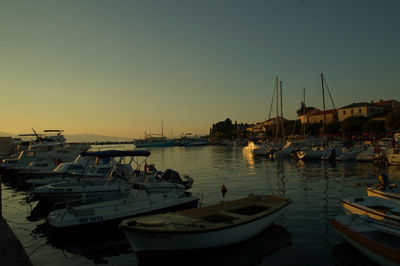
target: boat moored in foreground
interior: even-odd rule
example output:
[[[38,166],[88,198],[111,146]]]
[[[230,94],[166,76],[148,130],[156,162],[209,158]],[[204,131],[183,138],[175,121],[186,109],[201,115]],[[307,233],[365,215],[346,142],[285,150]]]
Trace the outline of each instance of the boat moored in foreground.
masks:
[[[233,201],[223,202],[219,204],[194,209],[170,213],[133,218],[125,220],[120,224],[120,228],[124,231],[131,246],[139,259],[144,259],[149,256],[157,255],[167,255],[173,253],[184,253],[188,251],[195,251],[232,245],[246,240],[256,235],[264,230],[268,227],[287,210],[292,202],[291,200],[275,196],[265,195],[252,195]]]
[[[374,186],[370,186],[366,188],[368,196],[380,197],[381,198],[388,199],[399,202],[400,204],[400,187],[396,184],[394,184],[390,183],[388,178],[385,174],[381,174],[378,178],[380,183]]]
[[[366,196],[361,198],[354,198],[342,199],[342,205],[345,210],[346,214],[353,214],[366,216],[376,221],[389,225],[394,226],[398,229],[400,229],[400,204],[394,201],[386,199],[375,197],[370,196]]]
[[[381,265],[400,265],[400,237],[386,232],[376,228],[376,223],[358,216],[347,215],[349,216],[340,216],[336,217],[331,220],[331,225],[338,234],[351,245],[370,259]]]
[[[163,193],[159,192],[150,192],[144,187],[138,185],[130,190],[126,197],[107,201],[102,201],[94,203],[75,206],[67,204],[66,208],[54,210],[47,217],[47,222],[51,225],[53,229],[57,230],[81,228],[88,224],[90,229],[101,229],[104,225],[111,224],[117,225],[124,219],[135,216],[193,208],[197,207],[199,198],[191,195],[191,193],[183,192],[176,192],[172,191]],[[55,209],[58,207],[55,204]]]

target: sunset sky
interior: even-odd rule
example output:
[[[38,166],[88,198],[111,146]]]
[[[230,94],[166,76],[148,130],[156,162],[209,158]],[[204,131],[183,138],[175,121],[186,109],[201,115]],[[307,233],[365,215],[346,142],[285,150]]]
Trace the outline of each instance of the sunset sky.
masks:
[[[275,0],[255,1],[213,0],[189,1],[157,0],[130,1],[72,0],[26,1],[2,0],[0,4],[0,131],[17,134],[30,132],[32,126],[39,131],[46,129],[64,129],[66,134],[91,133],[112,136],[141,138],[145,133],[161,133],[161,120],[164,125],[164,135],[176,136],[184,132],[207,134],[212,124],[229,118],[240,123],[254,123],[268,118],[276,75],[283,84],[283,117],[294,119],[303,97],[303,88],[306,88],[306,104],[322,109],[322,99],[320,73],[323,72],[337,108],[356,102],[395,99],[400,100],[400,1],[309,0],[297,1]],[[333,108],[328,97],[325,106]]]

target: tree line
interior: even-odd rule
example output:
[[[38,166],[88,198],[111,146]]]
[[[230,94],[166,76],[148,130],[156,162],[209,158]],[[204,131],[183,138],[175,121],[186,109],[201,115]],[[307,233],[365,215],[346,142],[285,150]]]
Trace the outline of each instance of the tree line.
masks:
[[[325,134],[332,135],[339,135],[344,137],[355,136],[360,136],[367,133],[379,137],[383,137],[390,132],[396,132],[400,130],[400,110],[393,110],[386,116],[385,120],[375,120],[362,116],[353,116],[341,121],[333,121],[326,124],[325,130]],[[214,140],[242,138],[253,138],[261,134],[268,138],[274,138],[276,134],[276,125],[274,124],[270,125],[261,132],[254,132],[246,130],[254,124],[240,123],[232,123],[232,119],[228,118],[224,121],[217,122],[211,126],[209,138]],[[284,120],[284,128],[285,136],[296,135],[319,135],[323,134],[323,122],[303,125],[301,124],[300,120]],[[313,109],[309,107],[306,109],[299,109],[297,113],[299,116],[302,115],[302,110],[306,110],[306,113]]]

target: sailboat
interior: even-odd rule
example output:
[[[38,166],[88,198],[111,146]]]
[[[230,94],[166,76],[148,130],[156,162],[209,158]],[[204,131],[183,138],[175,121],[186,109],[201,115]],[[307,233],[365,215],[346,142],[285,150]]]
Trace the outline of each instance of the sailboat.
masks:
[[[315,160],[320,160],[323,158],[328,157],[330,156],[325,153],[332,151],[327,147],[326,124],[326,119],[325,98],[325,93],[324,84],[325,80],[323,76],[323,73],[321,73],[322,90],[323,106],[323,116],[322,141],[321,145],[312,147],[311,149],[301,150],[297,152],[297,155],[300,160],[310,160],[308,159]],[[330,95],[329,89],[327,87],[329,94]],[[332,104],[334,105],[333,102],[332,100]]]
[[[145,132],[145,138],[141,140],[137,140],[133,142],[137,148],[150,147],[167,147],[174,146],[174,140],[170,140],[166,138],[163,134],[163,122],[161,123],[161,127],[162,133],[160,134],[146,134]]]

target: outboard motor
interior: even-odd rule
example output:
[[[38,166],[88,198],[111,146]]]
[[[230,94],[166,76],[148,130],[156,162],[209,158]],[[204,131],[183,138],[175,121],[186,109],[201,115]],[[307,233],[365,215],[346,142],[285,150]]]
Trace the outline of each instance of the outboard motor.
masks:
[[[182,181],[178,172],[174,170],[170,169],[168,169],[164,172],[163,177],[164,179],[171,182],[181,182],[182,184]]]
[[[383,173],[379,175],[378,178],[380,185],[384,188],[386,188],[389,184],[389,180],[387,175]]]
[[[185,190],[186,190],[191,188],[193,184],[193,179],[187,175],[184,175],[184,179],[186,180],[183,181],[184,187],[185,185]]]

